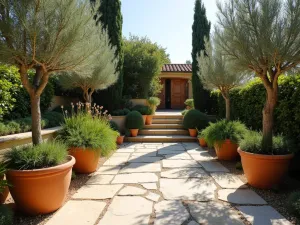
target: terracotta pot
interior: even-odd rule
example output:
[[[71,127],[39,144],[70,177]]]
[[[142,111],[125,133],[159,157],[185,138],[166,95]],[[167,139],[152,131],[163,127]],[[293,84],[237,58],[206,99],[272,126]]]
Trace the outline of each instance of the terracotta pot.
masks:
[[[197,137],[197,130],[195,129],[189,129],[189,133],[191,137]]]
[[[117,141],[116,141],[118,145],[119,145],[123,144],[124,140],[124,135],[119,136],[117,137]]]
[[[234,160],[238,157],[238,151],[237,153],[238,145],[232,142],[230,141],[232,140],[226,139],[221,145],[215,144],[214,147],[219,160],[225,160],[229,161]]]
[[[295,154],[281,155],[266,155],[256,154],[245,152],[238,148],[238,152],[240,155],[243,168],[246,177],[249,184],[254,187],[264,189],[269,189],[280,183],[285,174],[287,173],[290,162],[294,155]]]
[[[48,168],[39,169],[33,170],[9,170],[6,174],[7,179],[10,185],[9,189],[12,196],[16,204],[17,208],[27,214],[32,215],[47,214],[52,212],[56,210],[61,207],[64,202],[66,196],[68,191],[71,180],[72,171],[72,167],[75,163],[75,159],[71,156],[68,156],[68,162],[64,163],[64,164]]]
[[[93,150],[86,148],[87,149],[79,148],[73,148],[69,149],[69,154],[73,156],[76,160],[76,162],[73,168],[74,168],[75,171],[79,173],[88,174],[96,171],[98,164],[98,163],[100,156],[95,150]]]
[[[146,123],[147,115],[142,115],[144,123],[145,125]]]
[[[3,204],[7,198],[9,193],[9,190],[7,186],[6,186],[2,192],[0,194],[0,204]],[[1,178],[0,176],[0,180],[3,180],[4,178],[4,176],[2,176]]]
[[[130,129],[131,135],[132,137],[136,137],[138,134],[139,129]]]
[[[198,138],[200,146],[203,147],[207,147],[207,144],[204,138]]]
[[[152,123],[153,115],[147,115],[146,121],[146,125],[151,125]]]

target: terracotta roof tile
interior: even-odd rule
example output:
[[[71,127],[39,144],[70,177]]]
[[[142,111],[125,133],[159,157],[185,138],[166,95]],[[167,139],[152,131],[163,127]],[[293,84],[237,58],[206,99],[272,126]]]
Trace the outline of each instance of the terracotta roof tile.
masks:
[[[162,72],[175,72],[188,73],[192,72],[192,65],[190,64],[164,64],[162,68]]]

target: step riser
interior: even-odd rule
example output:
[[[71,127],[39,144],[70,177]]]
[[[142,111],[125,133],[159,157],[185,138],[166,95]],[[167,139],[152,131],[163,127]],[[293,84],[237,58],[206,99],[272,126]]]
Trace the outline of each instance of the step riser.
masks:
[[[181,115],[154,115],[153,118],[156,119],[181,119],[184,117]]]
[[[162,131],[155,130],[157,131],[147,130],[143,130],[139,131],[139,134],[144,135],[189,135],[189,132],[185,130],[180,131],[176,130],[172,131],[168,131],[160,130]]]
[[[155,124],[181,124],[182,122],[182,120],[162,120],[164,119],[157,120],[153,119],[152,123]]]
[[[150,142],[166,143],[173,142],[197,142],[197,139],[185,138],[171,138],[173,137],[167,138],[154,138],[156,137],[150,138],[145,138],[137,136],[138,137],[126,137],[124,141],[127,142],[141,142],[145,143]]]
[[[150,125],[146,125],[145,124],[144,129],[182,129],[184,128],[183,125],[179,124],[173,125],[175,124],[154,124]]]

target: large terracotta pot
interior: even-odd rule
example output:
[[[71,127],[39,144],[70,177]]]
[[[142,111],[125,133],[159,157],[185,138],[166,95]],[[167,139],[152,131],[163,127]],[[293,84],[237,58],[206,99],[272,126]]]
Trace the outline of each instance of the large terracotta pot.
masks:
[[[281,155],[266,155],[256,154],[245,152],[238,148],[238,153],[240,154],[243,168],[246,177],[249,184],[254,187],[264,189],[269,189],[280,183],[285,174],[287,173],[290,162],[294,155],[295,154]]]
[[[198,138],[200,146],[203,147],[207,147],[207,144],[204,138]]]
[[[147,115],[142,115],[144,123],[145,125],[146,123]]]
[[[7,179],[10,185],[9,188],[11,194],[16,204],[17,208],[27,214],[32,215],[47,214],[52,212],[56,210],[61,207],[64,201],[70,185],[72,172],[72,167],[75,163],[75,159],[71,156],[68,156],[68,162],[64,163],[64,164],[48,168],[39,169],[33,170],[9,170],[6,174]]]
[[[0,204],[3,204],[8,196],[9,192],[9,191],[8,187],[3,188],[5,189],[0,193]],[[0,180],[3,180],[4,178],[4,176],[2,176],[1,178],[0,176]]]
[[[72,148],[70,149],[69,150],[69,154],[73,156],[76,160],[76,162],[73,168],[76,172],[86,174],[92,173],[96,171],[98,164],[98,163],[100,156],[95,150],[93,150],[86,148],[87,149],[79,148]]]
[[[117,141],[116,141],[118,145],[119,145],[123,144],[124,140],[124,135],[121,135],[117,137]]]
[[[238,145],[232,142],[231,140],[227,139],[221,145],[217,144],[214,145],[215,150],[218,158],[220,160],[229,160],[227,161],[235,160],[238,156],[238,151],[237,153]]]
[[[197,130],[195,129],[188,129],[189,131],[190,136],[193,137],[197,137]]]
[[[154,115],[147,115],[146,121],[146,125],[151,125],[152,124],[153,116]]]
[[[132,137],[136,137],[138,134],[139,129],[130,129],[130,132]]]

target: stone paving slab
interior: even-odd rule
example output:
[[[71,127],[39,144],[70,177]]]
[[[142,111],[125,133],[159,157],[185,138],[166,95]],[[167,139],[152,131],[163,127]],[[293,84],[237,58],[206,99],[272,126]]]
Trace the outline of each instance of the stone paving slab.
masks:
[[[114,177],[114,175],[110,175],[94,174],[96,175],[92,175],[90,179],[88,180],[86,184],[90,185],[93,184],[109,184],[112,180]]]
[[[146,156],[140,156],[138,157],[134,156],[130,158],[129,161],[131,163],[153,163],[161,161],[164,158],[160,157],[154,157],[148,156],[150,157]]]
[[[254,225],[292,225],[292,223],[291,223],[280,214],[273,208],[270,206],[239,206],[238,209],[249,222]]]
[[[161,172],[161,177],[166,178],[175,178],[179,179],[186,178],[209,178],[208,174],[202,169],[200,168],[175,168],[177,169],[172,169],[165,171]]]
[[[161,171],[161,167],[160,163],[130,163],[122,169],[121,169],[120,173],[136,173],[153,172],[159,172]]]
[[[182,144],[186,150],[191,149],[199,148],[202,147],[198,144],[200,143],[193,143],[185,142],[187,143],[182,143]]]
[[[199,147],[198,148],[192,149],[187,150],[187,154],[188,153],[191,155],[195,154],[199,154],[201,152],[208,152],[206,149]]]
[[[157,188],[158,188],[156,183],[140,183],[143,187],[149,190],[157,190]]]
[[[181,154],[186,152],[183,150],[177,151],[179,150],[165,149],[160,149],[159,151],[158,149],[158,154],[161,155],[176,154]]]
[[[249,189],[224,189],[218,191],[218,199],[228,202],[236,204],[258,205],[263,205],[268,203],[257,194],[253,191]]]
[[[142,189],[137,187],[129,186],[127,186],[123,188],[118,194],[120,196],[132,196],[143,195],[147,193],[147,190]]]
[[[57,212],[54,215],[46,224],[47,225],[58,225],[62,224],[79,225],[94,225],[102,212],[106,205],[106,204],[107,203],[103,202],[88,200],[78,201],[70,200]]]
[[[118,173],[121,168],[120,166],[102,166],[93,174],[103,174],[114,175],[118,174]]]
[[[188,155],[190,154],[188,154],[184,152],[185,153],[175,154],[170,154],[164,155],[166,159],[175,160],[179,159],[180,160],[186,160],[193,159]]]
[[[129,157],[112,157],[110,158],[102,165],[107,166],[120,166],[126,163],[127,162]]]
[[[189,214],[185,207],[182,205],[181,201],[163,201],[158,203],[154,205],[154,207],[156,215],[155,222],[154,220],[154,225],[180,225],[189,218]]]
[[[86,185],[80,188],[72,197],[74,199],[99,199],[97,200],[105,199],[109,199],[113,197],[123,186],[122,184],[117,184],[119,185]]]
[[[104,216],[97,225],[148,225],[152,211],[153,203],[150,201],[138,196],[125,197],[121,197],[117,196],[113,200]]]
[[[158,182],[158,178],[156,174],[154,173],[134,173],[130,174],[120,174],[116,175],[113,181],[112,180],[112,184],[130,184],[149,183]]]
[[[156,153],[157,151],[157,149],[155,148],[139,148],[134,152],[137,153]]]
[[[135,151],[135,149],[131,148],[121,148],[117,150],[116,153],[131,153]]]
[[[191,154],[191,156],[194,160],[201,161],[210,161],[215,160],[218,158],[211,156],[208,152],[202,151],[204,152],[200,152],[197,154]]]
[[[194,221],[190,221],[187,225],[200,225]]]
[[[162,193],[165,199],[170,200],[191,200],[204,201],[213,200],[214,198],[214,192],[217,188],[214,184],[210,179],[170,179],[161,178],[160,181],[160,190]]]
[[[221,164],[219,162],[213,161],[202,161],[199,163],[203,166],[206,171],[211,172],[229,172],[229,170]]]
[[[189,203],[188,206],[190,210],[190,212],[192,216],[199,224],[212,225],[244,225],[244,224],[237,212],[231,209],[227,206],[223,204],[215,202],[196,202],[194,203]],[[263,225],[265,224],[260,224]]]
[[[115,152],[115,153],[110,156],[113,157],[125,157],[130,158],[128,157],[132,154],[130,153],[123,153]]]
[[[163,166],[165,168],[194,168],[201,167],[200,163],[199,165],[195,160],[162,160]]]
[[[136,152],[132,153],[131,157],[140,157],[140,156],[155,157],[157,155],[156,152],[156,151],[152,152]]]
[[[185,151],[185,148],[181,145],[170,145],[172,146],[168,146],[158,147],[159,150],[166,150],[181,151]]]
[[[247,188],[247,185],[237,177],[237,176],[230,173],[226,173],[220,172],[218,173],[211,173],[211,175],[221,188],[231,188],[235,189],[240,188]]]
[[[155,193],[151,192],[150,192],[144,197],[147,198],[149,200],[156,202],[158,202],[161,196]]]

